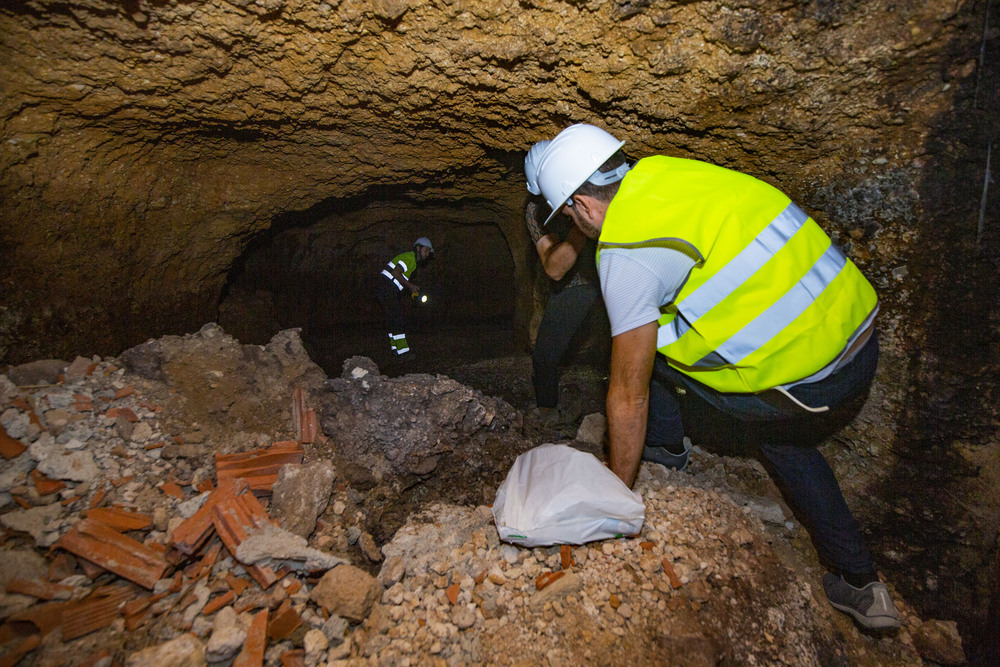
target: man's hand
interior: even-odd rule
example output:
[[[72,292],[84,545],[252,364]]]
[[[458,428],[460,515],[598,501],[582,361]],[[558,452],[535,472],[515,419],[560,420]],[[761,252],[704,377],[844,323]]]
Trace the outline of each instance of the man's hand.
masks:
[[[413,295],[417,295],[419,292],[419,287],[414,284],[410,281],[407,285]]]
[[[610,381],[606,405],[610,446],[610,468],[630,489],[638,473],[645,439],[648,410],[649,387],[656,350],[658,322],[654,321],[612,337],[612,347]]]

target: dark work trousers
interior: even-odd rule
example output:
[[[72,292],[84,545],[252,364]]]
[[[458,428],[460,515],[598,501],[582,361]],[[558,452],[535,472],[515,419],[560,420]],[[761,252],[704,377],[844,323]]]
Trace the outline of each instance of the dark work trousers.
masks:
[[[775,390],[754,394],[720,393],[670,367],[661,355],[657,354],[651,385],[646,444],[677,448],[686,431],[693,441],[718,446],[734,446],[738,452],[756,450],[765,466],[808,531],[821,558],[830,569],[839,573],[870,575],[875,572],[871,557],[832,470],[815,446],[848,423],[862,406],[875,373],[878,357],[877,334],[873,333],[870,339],[847,365],[821,381],[791,388],[790,393],[805,405],[812,407],[829,406],[829,412],[809,413]]]
[[[533,378],[536,402],[537,407],[553,408],[558,405],[559,393],[559,364],[566,352],[574,335],[581,326],[593,306],[599,302],[601,297],[599,286],[594,284],[583,284],[570,286],[550,295],[537,334],[532,356]]]
[[[376,296],[383,309],[386,332],[392,334],[404,334],[406,329],[405,313],[401,299],[405,290],[399,290],[393,282],[381,274],[377,279]]]

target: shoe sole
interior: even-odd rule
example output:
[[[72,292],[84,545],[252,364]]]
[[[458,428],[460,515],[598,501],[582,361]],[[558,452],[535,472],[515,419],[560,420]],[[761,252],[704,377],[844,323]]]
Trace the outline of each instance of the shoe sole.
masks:
[[[838,604],[828,600],[831,605],[840,611],[850,615],[858,624],[867,629],[872,630],[891,630],[901,628],[901,623],[899,619],[887,616],[868,617],[862,614],[850,607]]]

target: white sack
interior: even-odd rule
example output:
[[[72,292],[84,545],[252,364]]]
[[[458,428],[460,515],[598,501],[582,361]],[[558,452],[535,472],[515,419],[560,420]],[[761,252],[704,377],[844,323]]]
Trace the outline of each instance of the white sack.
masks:
[[[498,491],[492,510],[501,540],[527,546],[562,544],[579,544],[619,536],[640,533],[644,519],[644,505],[641,496],[631,491],[622,481],[594,456],[565,445],[546,444],[519,455]]]

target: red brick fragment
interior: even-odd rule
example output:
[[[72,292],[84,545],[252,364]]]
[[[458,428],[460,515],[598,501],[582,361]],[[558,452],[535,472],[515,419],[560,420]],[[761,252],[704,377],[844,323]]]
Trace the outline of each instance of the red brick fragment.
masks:
[[[285,652],[280,655],[280,660],[282,667],[305,667],[305,653],[304,649],[294,649]]]
[[[180,499],[184,499],[184,493],[180,486],[176,483],[171,481],[167,481],[160,485],[160,490],[166,495],[175,497]]]
[[[667,558],[663,558],[662,563],[663,569],[667,577],[672,588],[677,589],[683,585],[675,572],[670,562]]]
[[[214,613],[220,609],[232,603],[235,599],[235,593],[231,590],[209,601],[205,606],[202,612],[203,615],[208,616]]]
[[[264,609],[255,615],[246,636],[242,650],[233,663],[232,667],[262,667],[267,641],[268,610]]]
[[[211,480],[207,478],[199,482],[195,487],[200,493],[209,492],[213,491],[215,487]]]
[[[68,605],[63,610],[63,622],[62,637],[65,642],[77,638],[108,626],[121,615],[119,609],[123,603],[134,595],[134,591],[128,586],[107,586],[99,589],[82,601]]]
[[[117,488],[125,484],[134,479],[134,475],[127,476],[110,480],[110,482],[113,486]]]
[[[6,459],[11,459],[17,457],[28,448],[18,440],[10,436],[2,425],[0,425],[0,454]]]
[[[60,552],[52,560],[49,564],[46,578],[50,581],[60,581],[72,575],[76,574],[76,559],[68,553]]]
[[[302,621],[299,615],[292,606],[291,601],[287,598],[277,610],[267,626],[267,636],[272,639],[279,640],[286,638],[290,635],[301,625]]]
[[[304,451],[298,441],[280,441],[268,448],[249,452],[224,455],[216,454],[215,458],[218,481],[221,485],[224,479],[245,479],[256,495],[265,495],[270,493],[271,486],[276,482],[278,473],[282,466],[288,464],[302,464]]]
[[[648,551],[653,549],[654,543],[650,541],[643,541],[645,542],[641,542],[639,546],[644,550]]]
[[[147,451],[149,451],[157,449],[164,447],[165,443],[161,442],[157,442],[159,443],[155,443],[147,445],[143,448]]]
[[[31,405],[27,400],[21,397],[17,397],[12,400],[12,405],[23,411],[26,411],[32,409]]]
[[[544,573],[535,579],[536,589],[541,590],[561,578],[567,573],[561,570],[552,572]]]
[[[480,573],[475,576],[474,580],[477,585],[482,584],[486,578],[488,573],[486,569],[483,569]]]
[[[573,565],[572,548],[568,545],[561,545],[560,551],[561,565],[562,569],[567,569]]]
[[[72,529],[55,543],[56,547],[62,548],[142,586],[149,589],[162,577],[168,566],[163,554],[144,545],[122,534],[105,524],[90,518],[85,518],[74,525]]]
[[[135,388],[133,384],[129,384],[129,385],[115,392],[114,399],[121,399],[129,396],[135,393]]]
[[[152,412],[159,412],[163,410],[163,407],[156,404],[144,401],[137,401],[138,405],[143,408]]]
[[[52,600],[57,599],[68,600],[71,596],[74,587],[65,585],[33,579],[14,578],[9,581],[6,587],[6,592],[27,595],[44,600]]]
[[[119,531],[142,530],[152,525],[152,518],[146,515],[122,509],[114,508],[94,508],[84,512],[85,517],[99,521]]]
[[[216,531],[230,553],[235,557],[237,548],[247,537],[250,531],[262,527],[271,522],[260,502],[250,493],[228,496],[221,502],[216,503],[212,509],[212,521]],[[245,565],[244,567],[248,573],[262,588],[267,589],[281,577],[270,568],[257,565]]]
[[[452,605],[456,605],[460,591],[460,586],[458,582],[456,582],[451,585],[445,589],[446,596]]]
[[[0,658],[0,667],[14,667],[25,656],[37,648],[41,642],[41,636],[37,634],[33,634],[17,643],[3,658]]]
[[[28,412],[29,419],[29,423],[33,424],[42,430],[45,430],[45,427],[42,422],[38,415],[32,410]]]
[[[105,417],[116,419],[119,417],[124,417],[129,422],[135,423],[139,421],[139,417],[130,409],[126,407],[112,407],[105,412]]]
[[[213,509],[216,504],[227,501],[238,494],[247,491],[246,483],[230,480],[224,483],[220,481],[219,487],[209,495],[200,509],[176,528],[171,536],[170,545],[180,553],[189,556],[197,552],[213,533]]]
[[[65,481],[50,479],[36,468],[31,471],[30,476],[39,494],[43,496],[54,493],[66,487]]]
[[[30,509],[34,506],[26,499],[17,495],[13,495],[13,499],[18,505],[24,509]]]
[[[43,638],[61,625],[62,621],[62,611],[70,603],[59,601],[54,601],[34,605],[22,611],[8,617],[2,629],[8,629],[12,627],[23,627],[26,623],[34,626]]]
[[[93,405],[91,401],[77,401],[72,404],[74,409],[79,412],[93,412]]]

